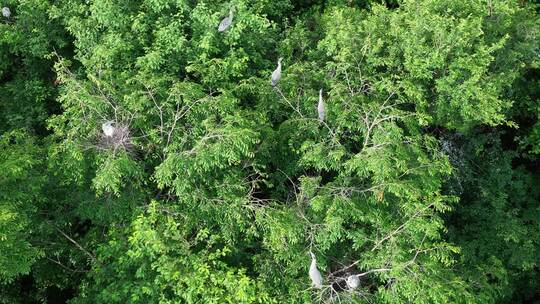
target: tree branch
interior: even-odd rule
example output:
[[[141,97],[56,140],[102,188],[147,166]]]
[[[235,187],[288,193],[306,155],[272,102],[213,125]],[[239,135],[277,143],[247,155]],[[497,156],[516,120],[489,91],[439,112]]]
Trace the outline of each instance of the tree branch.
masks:
[[[93,262],[101,266],[103,266],[103,264],[97,260],[97,258],[83,247],[76,241],[70,237],[65,233],[61,230],[59,228],[55,227],[55,229],[72,243],[80,250],[86,254]]]

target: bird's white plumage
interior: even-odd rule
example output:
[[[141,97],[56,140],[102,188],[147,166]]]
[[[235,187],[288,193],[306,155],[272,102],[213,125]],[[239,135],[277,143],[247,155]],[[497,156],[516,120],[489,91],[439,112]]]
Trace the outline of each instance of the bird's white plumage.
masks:
[[[360,280],[358,276],[359,275],[351,275],[346,279],[346,283],[349,289],[355,289],[359,286]]]
[[[323,279],[321,274],[317,268],[316,263],[316,259],[314,254],[310,252],[311,257],[312,259],[309,271],[309,275],[311,280],[314,287],[319,289],[323,287],[322,286]]]
[[[229,12],[229,16],[224,18],[223,18],[218,27],[218,31],[221,32],[225,31],[232,23],[233,17],[233,12],[232,8]]]
[[[112,137],[114,133],[115,129],[112,125],[114,123],[111,121],[109,121],[104,123],[103,122],[102,127],[103,133],[108,137]]]
[[[321,122],[324,121],[325,117],[325,106],[322,95],[322,88],[319,92],[319,98],[318,107],[317,105],[319,119]]]
[[[282,58],[279,58],[278,61],[278,65],[276,69],[273,72],[271,76],[271,82],[272,86],[276,86],[279,81],[281,77],[281,64]]]
[[[4,7],[1,9],[3,17],[8,18],[11,16],[11,12],[9,8],[8,7]]]

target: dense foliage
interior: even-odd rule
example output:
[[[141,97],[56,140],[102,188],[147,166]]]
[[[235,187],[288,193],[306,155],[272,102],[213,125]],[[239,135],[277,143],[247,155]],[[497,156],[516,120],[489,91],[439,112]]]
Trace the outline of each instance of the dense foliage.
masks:
[[[540,8],[534,1],[502,0],[408,0],[388,1],[302,0],[204,0],[2,0],[0,6],[10,8],[0,21],[0,303],[531,303],[540,299]],[[322,288],[316,288],[309,277],[312,252],[323,279]],[[275,87],[269,79],[281,57],[281,78]],[[222,18],[233,16],[229,27],[217,30]],[[345,282],[352,275],[361,280],[355,289]],[[113,123],[114,135],[106,135],[104,123]],[[318,113],[324,105],[324,120]]]

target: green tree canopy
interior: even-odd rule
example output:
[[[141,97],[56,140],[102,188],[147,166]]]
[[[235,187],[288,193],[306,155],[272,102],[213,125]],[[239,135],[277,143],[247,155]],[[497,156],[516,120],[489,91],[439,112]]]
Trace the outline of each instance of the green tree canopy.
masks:
[[[539,104],[540,21],[537,5],[529,1],[500,0],[300,1],[235,0],[229,1],[146,0],[138,1],[18,0],[4,3],[12,13],[0,21],[0,280],[0,303],[515,303],[538,300],[540,247]],[[319,289],[309,278],[312,253],[324,281]],[[269,80],[281,57],[281,79],[274,87]],[[217,25],[233,11],[231,26],[220,32]],[[347,286],[347,278],[359,278],[359,287]],[[318,104],[324,106],[324,119],[318,115]],[[113,128],[112,134],[102,131],[106,124]]]

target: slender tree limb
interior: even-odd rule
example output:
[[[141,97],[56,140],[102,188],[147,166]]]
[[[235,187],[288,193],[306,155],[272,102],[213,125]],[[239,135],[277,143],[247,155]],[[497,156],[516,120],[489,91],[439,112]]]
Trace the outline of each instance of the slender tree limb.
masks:
[[[76,241],[61,230],[59,228],[55,227],[56,230],[72,243],[80,250],[86,254],[92,261],[100,266],[103,266],[103,264],[99,261],[97,259],[93,254],[88,251],[83,247]]]

